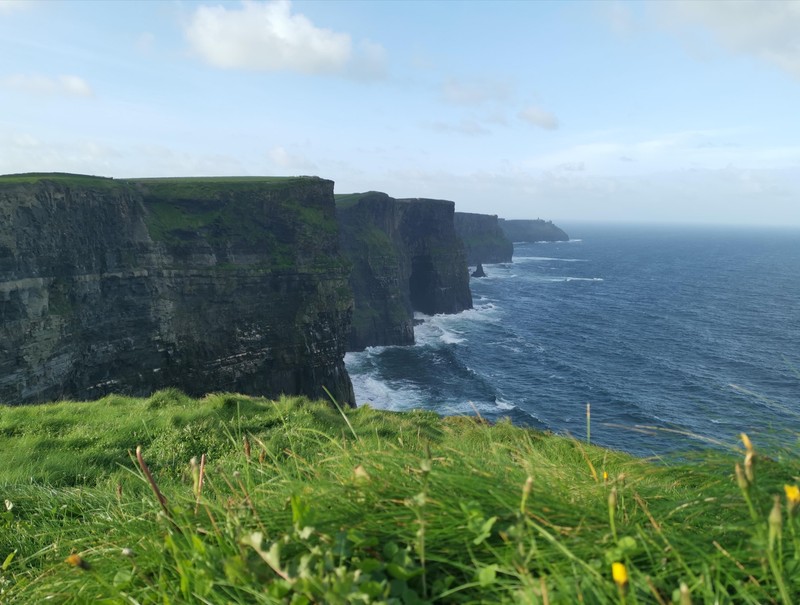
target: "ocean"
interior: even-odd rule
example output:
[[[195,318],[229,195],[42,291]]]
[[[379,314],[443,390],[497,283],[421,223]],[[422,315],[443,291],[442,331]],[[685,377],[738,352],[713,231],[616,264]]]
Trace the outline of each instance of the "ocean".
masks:
[[[643,456],[658,455],[700,447],[734,445],[741,430],[763,443],[797,445],[800,434],[800,230],[780,229],[582,225],[562,225],[573,239],[559,243],[515,243],[513,263],[484,265],[488,278],[470,280],[475,308],[456,315],[418,316],[415,347],[377,347],[346,355],[345,361],[354,384],[357,402],[388,410],[429,409],[444,415],[478,413],[492,422],[505,417],[518,424],[586,439],[586,403],[591,404],[591,442]]]

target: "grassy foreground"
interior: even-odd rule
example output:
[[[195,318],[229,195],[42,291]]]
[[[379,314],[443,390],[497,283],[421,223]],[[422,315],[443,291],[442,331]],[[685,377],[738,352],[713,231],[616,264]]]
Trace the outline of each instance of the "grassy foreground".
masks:
[[[575,441],[499,423],[491,426],[469,417],[441,418],[429,412],[389,413],[364,407],[342,413],[327,405],[290,397],[277,402],[221,393],[194,401],[175,391],[163,391],[147,399],[109,397],[97,402],[0,409],[0,565],[0,603],[634,603],[800,603],[800,554],[797,485],[800,463],[796,455],[769,457],[749,448],[738,453],[708,453],[692,463],[653,463]]]

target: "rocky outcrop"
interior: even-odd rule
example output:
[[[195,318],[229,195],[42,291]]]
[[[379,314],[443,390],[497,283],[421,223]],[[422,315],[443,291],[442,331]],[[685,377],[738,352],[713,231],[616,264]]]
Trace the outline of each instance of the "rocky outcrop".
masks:
[[[454,216],[454,224],[456,231],[464,244],[467,257],[468,264],[472,266],[482,263],[489,263],[512,262],[513,244],[501,229],[496,215],[490,215],[456,212]]]
[[[550,221],[545,221],[541,219],[529,220],[511,220],[499,219],[499,225],[509,239],[513,242],[559,241],[568,241],[569,237],[565,232]]]
[[[141,396],[169,385],[195,396],[218,390],[272,396],[283,393],[325,398],[324,386],[342,403],[355,401],[343,359],[353,300],[347,284],[348,267],[340,255],[334,212],[333,182],[317,178],[255,179],[162,179],[123,181],[73,175],[20,175],[0,178],[0,403],[15,404],[69,398],[96,398],[111,392]]]
[[[471,277],[478,278],[483,278],[487,277],[487,276],[483,268],[482,263],[478,263],[476,269],[472,272]]]
[[[459,312],[472,306],[467,265],[462,243],[455,232],[453,223],[454,203],[449,201],[424,199],[394,199],[383,193],[370,192],[362,194],[337,195],[336,213],[339,224],[342,250],[353,265],[350,281],[354,295],[354,308],[349,350],[361,350],[368,346],[413,344],[413,310],[429,314]]]

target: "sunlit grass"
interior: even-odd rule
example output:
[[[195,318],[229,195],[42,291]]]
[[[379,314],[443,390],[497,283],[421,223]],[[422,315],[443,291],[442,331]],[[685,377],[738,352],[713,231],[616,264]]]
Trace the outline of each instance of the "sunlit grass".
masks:
[[[331,406],[290,398],[275,402],[233,395],[215,395],[194,401],[173,390],[145,399],[108,398],[101,402],[0,409],[0,489],[6,504],[0,519],[1,603],[305,603],[772,603],[800,601],[800,546],[798,542],[798,457],[773,458],[753,443],[734,454],[713,450],[691,464],[647,461],[573,440],[501,423],[492,426],[472,417],[441,418],[430,412],[390,413],[365,407],[341,412]],[[152,484],[164,495],[164,507],[155,496]],[[141,444],[142,466],[133,452]],[[199,461],[207,453],[202,475]]]

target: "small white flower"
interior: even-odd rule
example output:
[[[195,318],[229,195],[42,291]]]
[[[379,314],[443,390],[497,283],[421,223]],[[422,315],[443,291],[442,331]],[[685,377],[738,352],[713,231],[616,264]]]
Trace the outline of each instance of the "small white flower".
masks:
[[[4,503],[7,511],[11,511],[14,507],[14,505],[10,500],[6,499],[5,499]]]

